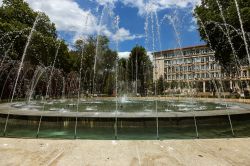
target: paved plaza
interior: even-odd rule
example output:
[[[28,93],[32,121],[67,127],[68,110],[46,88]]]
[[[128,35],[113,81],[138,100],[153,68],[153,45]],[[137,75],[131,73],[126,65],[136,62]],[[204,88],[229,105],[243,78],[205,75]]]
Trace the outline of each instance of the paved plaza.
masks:
[[[197,140],[178,140],[156,141],[115,141],[73,140],[54,140],[32,139],[20,139],[0,138],[0,165],[21,165],[25,166],[34,165],[39,165],[43,166],[47,165],[56,166],[56,165],[65,166],[71,165],[78,166],[111,166],[160,166],[167,165],[206,166],[218,165],[223,166],[232,166],[249,165],[250,161],[250,138],[240,139],[229,139]]]

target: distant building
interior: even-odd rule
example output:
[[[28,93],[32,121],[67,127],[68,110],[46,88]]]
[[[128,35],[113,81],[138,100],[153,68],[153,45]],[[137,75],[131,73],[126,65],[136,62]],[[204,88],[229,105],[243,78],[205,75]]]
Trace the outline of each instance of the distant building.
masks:
[[[248,67],[241,67],[241,76],[238,78],[230,78],[230,76],[226,76],[226,74],[222,73],[221,67],[215,60],[214,56],[214,52],[205,45],[198,45],[200,46],[187,47],[179,49],[166,50],[164,51],[154,53],[154,58],[156,67],[154,69],[153,80],[157,80],[161,77],[163,77],[165,81],[170,82],[185,82],[196,81],[202,83],[203,88],[203,92],[206,92],[206,84],[212,80],[227,80],[231,89],[238,86],[238,82],[235,80],[241,80],[250,81],[250,73]]]

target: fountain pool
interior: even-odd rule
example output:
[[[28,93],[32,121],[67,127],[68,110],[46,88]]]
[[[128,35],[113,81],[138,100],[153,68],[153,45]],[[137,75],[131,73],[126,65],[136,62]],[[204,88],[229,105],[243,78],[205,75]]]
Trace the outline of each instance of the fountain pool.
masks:
[[[226,105],[222,103],[206,102],[194,102],[186,100],[187,101],[177,101],[173,100],[169,101],[165,101],[159,100],[158,103],[158,112],[181,112],[202,111],[221,110],[226,109]],[[53,100],[44,102],[38,101],[28,104],[25,102],[14,103],[10,105],[12,108],[17,109],[24,111],[43,111],[43,105],[45,104],[45,111],[64,112],[76,112],[77,101],[72,99],[70,100]],[[127,100],[121,99],[118,103],[118,112],[125,112],[129,113],[136,112],[155,112],[155,100]],[[81,100],[79,104],[79,112],[116,112],[116,100],[108,100],[98,99],[96,100]],[[229,105],[230,110],[233,105]]]
[[[250,136],[250,124],[249,118],[250,116],[249,105],[232,103],[227,105],[216,101],[209,101],[171,100],[157,100],[157,113],[155,109],[155,100],[147,99],[121,99],[118,103],[119,108],[116,113],[116,100],[110,99],[84,99],[80,100],[79,109],[79,113],[76,106],[77,100],[72,99],[68,100],[51,100],[44,103],[40,101],[32,102],[28,105],[24,102],[1,104],[0,108],[1,122],[0,126],[3,130],[6,117],[10,112],[6,136],[11,137],[19,137],[32,138],[37,136],[43,138],[55,138],[74,139],[76,116],[78,123],[76,133],[76,138],[81,139],[115,139],[115,120],[117,115],[117,139],[156,139],[156,130],[158,127],[159,139],[189,139],[196,138],[196,131],[193,117],[196,117],[197,128],[199,133],[199,138],[233,138],[228,117],[228,113],[230,115],[234,131],[236,137],[245,137]],[[39,122],[41,115],[43,118],[41,124],[40,130],[38,135],[36,135]],[[44,112],[43,105],[45,106]]]

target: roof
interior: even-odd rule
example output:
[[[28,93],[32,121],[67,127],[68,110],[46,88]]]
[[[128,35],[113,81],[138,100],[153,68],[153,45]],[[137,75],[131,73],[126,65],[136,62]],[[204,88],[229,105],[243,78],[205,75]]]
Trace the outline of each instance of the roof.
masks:
[[[193,49],[202,48],[208,48],[208,46],[206,45],[197,45],[195,46],[190,46],[181,48],[173,49],[166,50],[155,52],[155,54],[167,53],[176,51],[180,51]]]

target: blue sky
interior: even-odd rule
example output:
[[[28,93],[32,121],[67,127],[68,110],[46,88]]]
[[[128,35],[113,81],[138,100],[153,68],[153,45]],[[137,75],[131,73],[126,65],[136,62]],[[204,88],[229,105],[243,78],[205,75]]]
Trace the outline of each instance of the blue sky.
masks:
[[[128,52],[137,44],[144,46],[150,51],[164,49],[162,50],[179,47],[177,39],[178,35],[182,46],[189,46],[201,44],[203,43],[200,38],[192,12],[195,5],[201,1],[199,0],[38,0],[26,0],[34,10],[42,11],[46,13],[56,25],[58,31],[59,37],[65,40],[69,45],[71,47],[75,40],[79,38],[84,38],[89,35],[93,35],[100,34],[108,36],[110,40],[110,46],[112,49],[116,49],[116,41],[119,41],[119,51],[125,54]],[[161,42],[158,41],[158,36],[156,16],[157,14],[160,31]],[[119,16],[119,28],[118,30],[114,23],[117,16]],[[173,24],[177,28],[178,34],[174,31]],[[103,15],[103,20],[100,22],[101,15]],[[145,26],[146,28],[147,32],[145,32]]]

